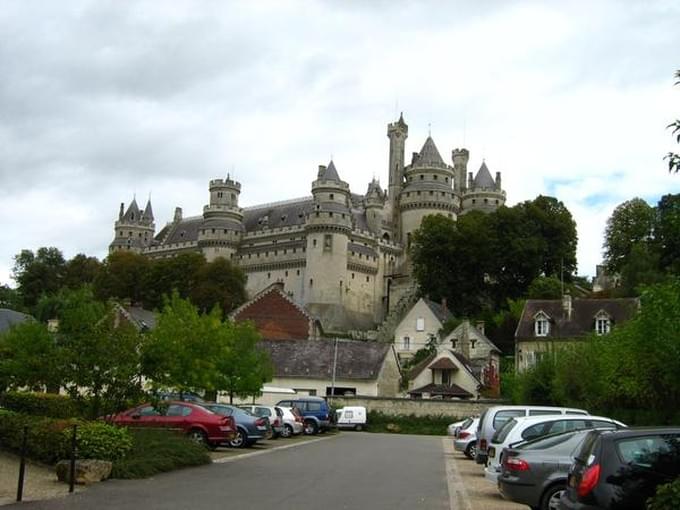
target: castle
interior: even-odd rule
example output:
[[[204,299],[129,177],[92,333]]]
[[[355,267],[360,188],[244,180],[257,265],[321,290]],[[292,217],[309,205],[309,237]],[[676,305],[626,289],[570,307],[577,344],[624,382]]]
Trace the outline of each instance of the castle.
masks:
[[[203,253],[208,261],[224,256],[239,265],[247,275],[247,291],[251,296],[275,282],[282,282],[289,295],[319,318],[327,331],[370,330],[383,320],[400,290],[410,283],[408,252],[412,235],[426,215],[443,214],[455,220],[458,215],[474,210],[490,212],[505,204],[506,194],[502,189],[500,172],[493,178],[484,162],[475,175],[466,171],[470,152],[465,148],[452,150],[452,165],[445,163],[429,135],[419,153],[413,153],[410,164],[405,164],[405,143],[408,136],[408,127],[402,116],[386,128],[389,141],[389,184],[385,192],[374,178],[364,195],[354,194],[342,179],[332,160],[327,166],[320,165],[309,197],[243,208],[239,207],[241,184],[229,178],[211,180],[209,184],[209,201],[200,216],[183,217],[181,208],[176,208],[173,220],[156,234],[151,202],[141,211],[134,198],[126,211],[122,203],[115,227],[115,237],[108,251],[130,250],[152,257],[167,257],[189,251]]]

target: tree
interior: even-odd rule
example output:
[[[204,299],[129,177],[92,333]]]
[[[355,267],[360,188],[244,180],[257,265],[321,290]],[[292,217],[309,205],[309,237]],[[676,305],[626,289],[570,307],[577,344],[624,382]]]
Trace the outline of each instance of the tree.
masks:
[[[621,285],[619,289],[616,289],[619,295],[628,296],[639,296],[642,286],[649,285],[661,282],[664,278],[664,274],[659,268],[660,266],[658,253],[652,249],[652,244],[640,242],[631,246],[630,253],[625,262],[621,267]]]
[[[680,157],[677,153],[669,152],[664,159],[668,159],[669,168],[669,172],[680,172]],[[675,138],[675,141],[680,144],[680,120],[675,120],[673,123],[669,124],[668,128],[672,128],[672,134]],[[677,70],[675,73],[676,80],[675,85],[680,85],[680,70]]]
[[[640,198],[634,198],[617,206],[608,220],[605,231],[604,250],[604,259],[609,271],[615,273],[621,271],[622,267],[628,262],[633,246],[639,243],[649,243],[652,238],[655,219],[655,210]]]
[[[560,299],[562,296],[562,283],[558,278],[552,277],[539,276],[532,281],[527,291],[527,299]]]
[[[209,312],[216,304],[225,315],[244,303],[246,299],[246,293],[245,289],[246,277],[244,272],[225,258],[220,257],[215,260],[200,267],[197,272],[195,284],[190,294],[191,301],[203,312]]]
[[[120,251],[110,254],[104,262],[94,281],[94,291],[97,298],[104,301],[111,298],[128,299],[135,303],[142,303],[144,292],[144,286],[150,263],[149,259],[142,255],[127,251]]]
[[[655,236],[654,243],[660,258],[659,264],[661,268],[674,274],[680,274],[680,194],[669,194],[662,197],[659,201],[656,208],[655,230],[654,232]]]
[[[30,250],[23,250],[14,257],[13,278],[17,283],[19,293],[25,307],[32,309],[37,303],[41,295],[57,292],[62,287],[65,271],[65,261],[61,251],[54,247],[40,247],[35,254]]]
[[[169,297],[175,289],[181,298],[188,298],[196,284],[197,275],[206,264],[204,254],[191,252],[179,254],[175,257],[152,260],[145,280],[143,301],[146,308],[152,309],[162,307],[164,297]]]
[[[61,381],[61,354],[58,348],[54,335],[49,332],[44,324],[33,321],[27,321],[15,326],[0,336],[0,391],[8,388],[14,390],[22,388],[43,389],[58,388]]]
[[[25,311],[22,303],[21,297],[16,289],[11,288],[7,285],[0,285],[0,308],[6,308],[17,311]]]
[[[96,257],[89,257],[83,254],[76,254],[73,258],[66,262],[64,276],[63,285],[68,288],[72,289],[76,289],[86,284],[92,284],[100,271],[102,264]]]
[[[86,288],[73,291],[64,291],[61,296],[62,302],[59,308],[59,324],[56,339],[63,366],[62,384],[73,399],[79,401],[89,398],[89,414],[92,419],[98,417],[103,404],[108,403],[117,408],[125,399],[136,397],[141,391],[140,361],[139,352],[143,342],[141,333],[129,322],[120,320],[112,304],[99,302],[94,299],[90,290]]]

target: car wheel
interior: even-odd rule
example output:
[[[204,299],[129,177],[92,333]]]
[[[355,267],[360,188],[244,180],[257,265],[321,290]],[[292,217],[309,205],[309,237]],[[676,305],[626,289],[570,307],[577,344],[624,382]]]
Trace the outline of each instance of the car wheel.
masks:
[[[318,433],[318,428],[317,424],[313,421],[312,420],[308,420],[304,422],[304,431],[305,435],[314,435]]]
[[[361,431],[363,428],[362,424],[358,424],[355,426],[355,430],[357,431]]]
[[[476,455],[476,442],[471,442],[467,447],[464,453],[464,455],[470,459],[474,459]]]
[[[191,429],[188,434],[189,439],[198,444],[208,447],[209,445],[207,435],[205,432],[199,429]]]
[[[285,424],[283,429],[281,435],[284,438],[288,438],[292,436],[293,434],[293,428],[289,424]]]
[[[561,485],[555,485],[546,490],[544,494],[542,499],[541,510],[556,510],[560,508],[559,501],[562,495],[565,490],[565,486],[560,484]]]
[[[230,439],[229,445],[234,448],[245,448],[248,444],[248,438],[247,433],[243,430],[239,428],[236,433],[235,437],[231,441]]]

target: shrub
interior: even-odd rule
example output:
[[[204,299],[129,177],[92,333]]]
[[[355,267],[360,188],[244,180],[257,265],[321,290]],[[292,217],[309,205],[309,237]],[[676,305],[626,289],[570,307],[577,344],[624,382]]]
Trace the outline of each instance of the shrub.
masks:
[[[407,434],[436,435],[445,435],[447,426],[451,423],[459,420],[460,418],[442,415],[434,416],[397,415],[393,416],[370,410],[367,414],[367,430],[374,432],[393,432]]]
[[[145,429],[147,430],[131,430],[133,441],[132,449],[124,458],[114,462],[111,478],[131,479],[148,477],[159,473],[190,466],[195,466],[210,463],[210,458],[205,448],[195,443],[182,434],[161,430]]]
[[[42,416],[54,418],[70,418],[80,416],[78,408],[74,402],[68,397],[56,394],[24,392],[8,392],[0,394],[0,406],[5,408],[22,414]]]
[[[647,504],[647,510],[674,510],[680,508],[680,477],[674,481],[668,484],[660,485],[657,489],[656,495],[648,499]]]
[[[20,451],[22,444],[24,427],[28,427],[27,448],[27,457],[46,463],[51,464],[68,457],[68,442],[63,431],[74,424],[75,420],[61,420],[29,416],[3,410],[0,414],[0,444],[11,450]]]
[[[78,449],[78,458],[87,459],[95,459],[115,461],[124,458],[127,453],[132,449],[133,443],[132,437],[128,430],[124,428],[97,422],[86,422],[79,425],[76,434]],[[72,436],[71,429],[63,431],[69,441]]]

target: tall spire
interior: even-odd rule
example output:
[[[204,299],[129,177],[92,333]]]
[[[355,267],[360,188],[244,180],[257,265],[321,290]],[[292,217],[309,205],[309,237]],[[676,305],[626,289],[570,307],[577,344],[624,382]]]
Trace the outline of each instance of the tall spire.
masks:
[[[433,165],[440,166],[445,165],[435,144],[431,136],[428,136],[419,154],[416,164],[418,166],[425,166],[435,164]]]

